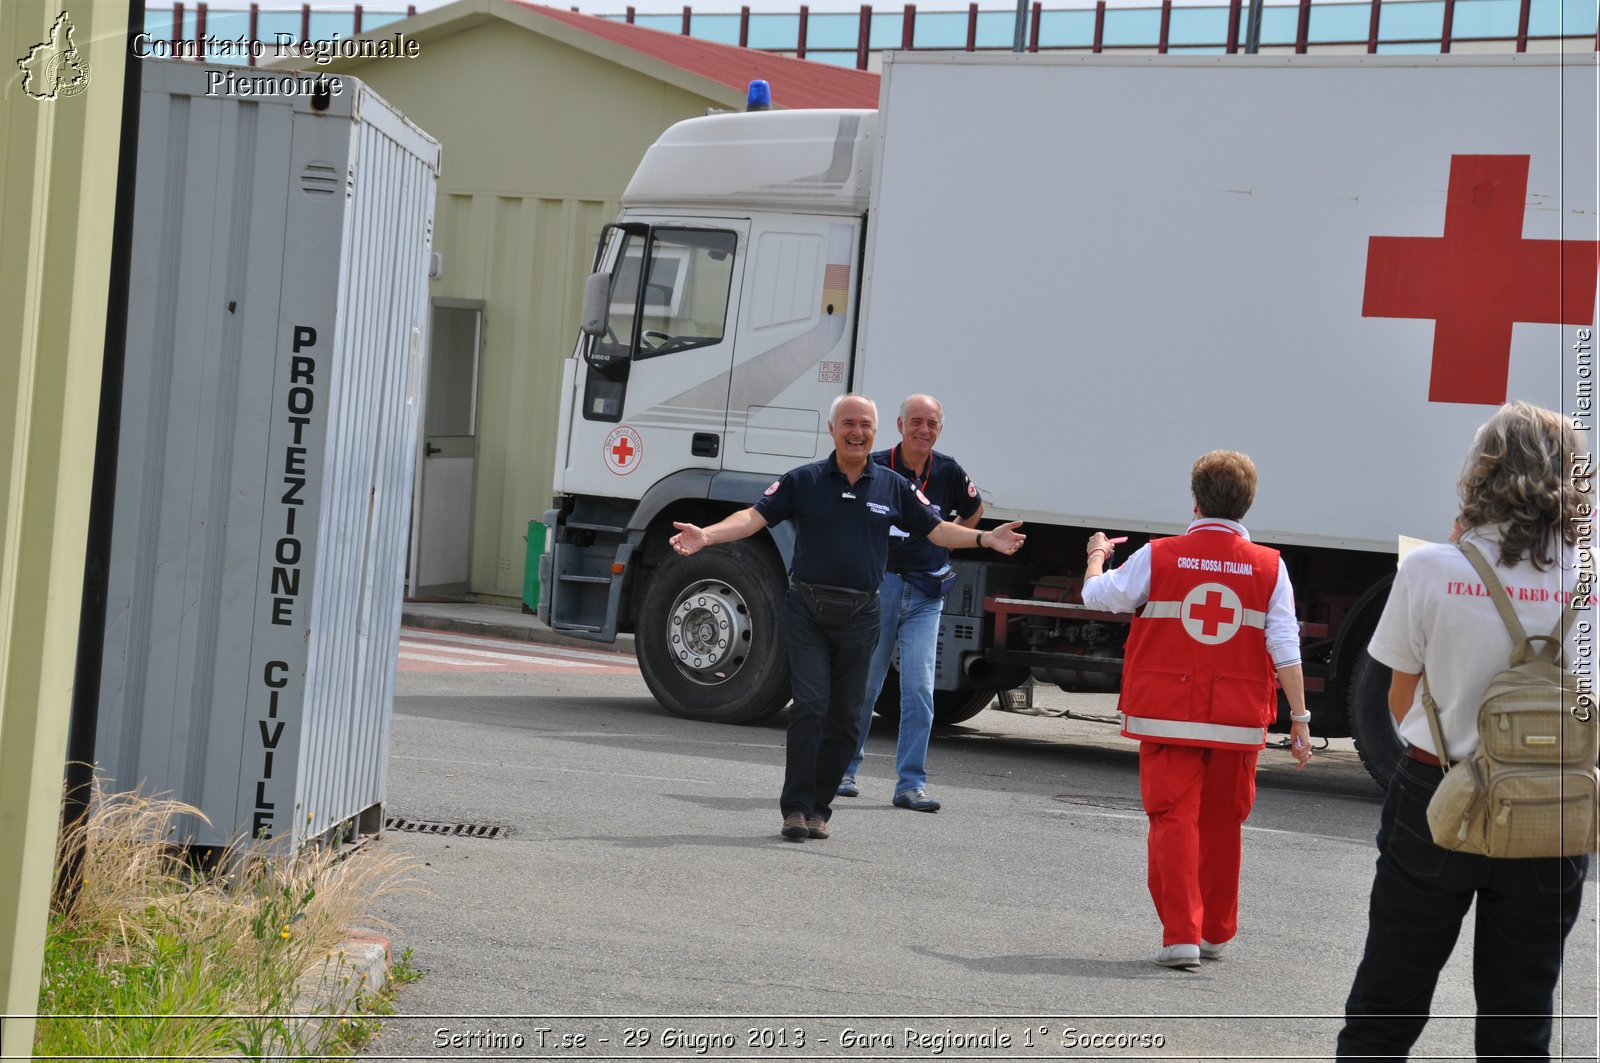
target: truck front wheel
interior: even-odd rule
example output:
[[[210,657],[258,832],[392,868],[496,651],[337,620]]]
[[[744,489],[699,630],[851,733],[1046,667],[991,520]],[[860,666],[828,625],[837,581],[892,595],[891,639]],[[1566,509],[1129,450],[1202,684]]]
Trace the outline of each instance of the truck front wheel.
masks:
[[[1348,690],[1348,711],[1351,735],[1363,765],[1379,786],[1386,788],[1404,748],[1388,705],[1391,670],[1378,662],[1363,649],[1351,674]]]
[[[654,697],[673,715],[697,720],[738,724],[755,723],[779,711],[790,698],[789,667],[780,622],[784,584],[781,571],[752,544],[732,542],[685,558],[670,558],[653,573],[643,599],[636,635],[637,656],[643,676]]]

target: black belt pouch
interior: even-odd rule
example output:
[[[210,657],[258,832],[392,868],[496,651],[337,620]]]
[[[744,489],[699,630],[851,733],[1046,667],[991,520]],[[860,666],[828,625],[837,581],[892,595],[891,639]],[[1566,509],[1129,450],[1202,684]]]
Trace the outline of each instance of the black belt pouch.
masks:
[[[956,583],[959,574],[947,564],[941,571],[931,573],[909,572],[900,573],[902,579],[928,597],[945,597]]]
[[[815,621],[821,626],[829,628],[841,628],[850,622],[857,614],[877,597],[877,593],[792,580],[792,584],[798,591]]]

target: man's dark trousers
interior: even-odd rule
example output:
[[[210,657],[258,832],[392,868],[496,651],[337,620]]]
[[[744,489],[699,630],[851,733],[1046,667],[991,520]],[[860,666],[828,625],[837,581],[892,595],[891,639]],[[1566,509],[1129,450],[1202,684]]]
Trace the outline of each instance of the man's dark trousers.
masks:
[[[1464,916],[1477,896],[1473,980],[1478,1012],[1474,1043],[1478,1057],[1548,1059],[1553,991],[1560,974],[1564,940],[1578,916],[1588,858],[1496,859],[1446,850],[1432,843],[1426,807],[1442,776],[1441,769],[1402,756],[1381,815],[1366,949],[1346,1004],[1346,1024],[1338,1037],[1339,1058],[1402,1059],[1422,1033],[1439,975],[1454,946]]]
[[[840,628],[824,627],[815,620],[799,592],[790,586],[785,598],[785,616],[793,698],[788,717],[785,779],[779,805],[785,817],[795,812],[828,820],[831,815],[831,803],[846,767],[854,754],[859,732],[859,707],[864,696],[869,665],[878,637],[881,616],[876,595]]]

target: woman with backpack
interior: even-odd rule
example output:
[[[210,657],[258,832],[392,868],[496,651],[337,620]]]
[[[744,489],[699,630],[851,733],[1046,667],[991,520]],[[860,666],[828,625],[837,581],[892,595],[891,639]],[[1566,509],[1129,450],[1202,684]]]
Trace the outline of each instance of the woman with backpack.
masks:
[[[1589,537],[1593,500],[1589,456],[1562,415],[1523,403],[1504,405],[1477,433],[1458,486],[1461,508],[1450,544],[1428,544],[1405,556],[1368,650],[1374,658],[1394,671],[1388,703],[1408,748],[1392,778],[1382,813],[1365,951],[1346,1003],[1346,1023],[1338,1037],[1338,1057],[1404,1058],[1423,1031],[1435,987],[1471,904],[1477,903],[1473,942],[1477,1056],[1548,1059],[1553,993],[1562,968],[1564,943],[1579,913],[1588,855],[1507,858],[1462,851],[1488,836],[1483,819],[1472,844],[1441,834],[1451,848],[1435,844],[1428,804],[1445,775],[1440,757],[1457,772],[1482,764],[1478,712],[1492,681],[1513,661],[1513,638],[1490,589],[1465,551],[1476,548],[1509,598],[1511,611],[1529,637],[1565,631],[1563,666],[1577,675],[1569,690],[1593,691],[1594,617],[1587,586],[1580,592],[1580,544]],[[1437,727],[1430,724],[1424,696],[1436,706]],[[1560,736],[1534,741],[1566,745]]]

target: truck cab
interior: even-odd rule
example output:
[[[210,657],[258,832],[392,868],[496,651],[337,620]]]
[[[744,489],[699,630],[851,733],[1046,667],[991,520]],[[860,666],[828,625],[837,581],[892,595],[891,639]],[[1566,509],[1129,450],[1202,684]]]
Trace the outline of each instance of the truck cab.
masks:
[[[552,548],[542,561],[540,615],[554,630],[603,642],[633,631],[646,681],[667,709],[685,716],[733,721],[762,719],[787,703],[787,662],[775,629],[793,538],[785,526],[697,558],[675,559],[667,545],[674,520],[706,525],[754,502],[779,474],[830,453],[825,411],[851,379],[875,111],[813,110],[714,115],[677,124],[650,149],[624,194],[622,216],[602,234],[585,299],[583,333],[564,369],[556,507],[546,515]]]

